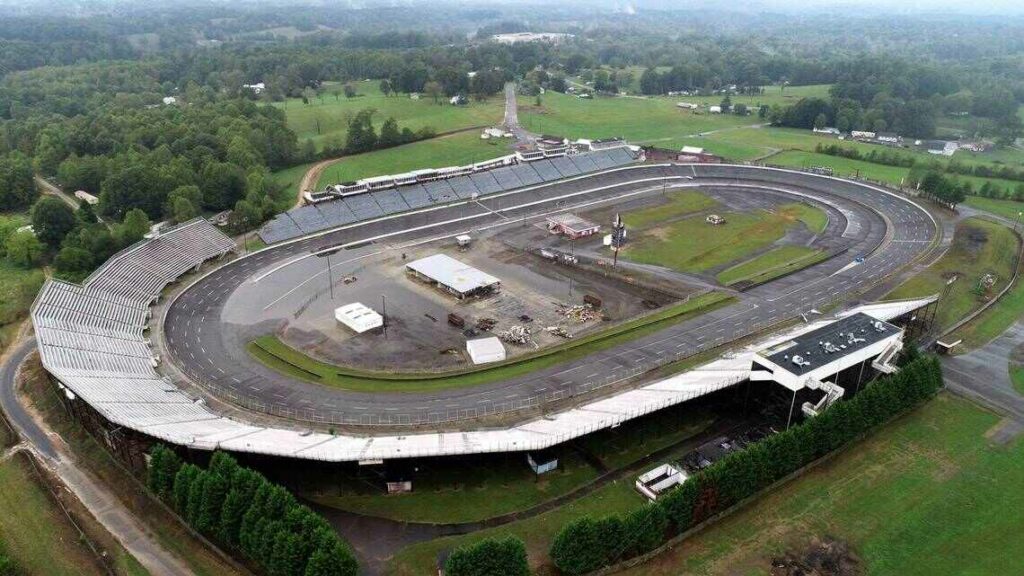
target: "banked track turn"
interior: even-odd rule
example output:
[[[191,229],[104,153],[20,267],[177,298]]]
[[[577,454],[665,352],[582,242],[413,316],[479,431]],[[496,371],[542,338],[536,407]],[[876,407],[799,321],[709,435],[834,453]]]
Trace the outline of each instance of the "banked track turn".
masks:
[[[296,420],[326,424],[386,426],[439,423],[470,419],[582,396],[655,367],[741,337],[822,306],[847,299],[928,252],[937,234],[936,223],[926,211],[907,199],[870,185],[794,171],[733,165],[641,165],[580,177],[562,182],[385,219],[355,224],[343,229],[271,247],[218,268],[186,288],[167,306],[162,328],[171,361],[194,381],[218,398]],[[390,244],[451,235],[468,229],[505,224],[521,217],[555,209],[555,197],[569,204],[647,190],[660,191],[663,182],[678,187],[696,186],[791,194],[810,198],[832,207],[828,234],[842,234],[850,243],[850,256],[827,261],[749,291],[743,301],[668,327],[658,332],[580,359],[500,382],[467,388],[418,393],[361,393],[329,388],[295,380],[262,366],[245,352],[245,341],[221,316],[226,302],[239,286],[289,261],[328,246],[357,245],[370,238],[386,237]],[[862,265],[849,266],[855,255],[867,257]]]

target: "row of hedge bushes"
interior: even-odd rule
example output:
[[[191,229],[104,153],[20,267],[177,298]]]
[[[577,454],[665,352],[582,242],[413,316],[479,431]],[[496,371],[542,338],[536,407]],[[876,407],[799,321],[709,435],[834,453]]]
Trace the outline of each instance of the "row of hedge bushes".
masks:
[[[447,560],[444,567],[446,576],[529,576],[530,573],[525,545],[522,540],[513,535],[503,539],[489,538],[476,543],[463,546],[454,550]]]
[[[179,514],[181,518],[200,533],[240,553],[267,574],[274,576],[354,576],[359,569],[351,549],[338,536],[326,520],[298,502],[288,490],[271,482],[258,472],[241,466],[228,454],[220,452],[214,454],[207,469],[203,469],[193,464],[183,464],[178,455],[162,444],[151,449],[148,483],[150,489]]]
[[[726,457],[688,479],[680,486],[653,503],[625,515],[598,519],[582,517],[564,526],[551,545],[550,558],[564,574],[583,574],[653,550],[668,539],[723,511],[822,456],[858,438],[870,429],[919,404],[936,393],[942,385],[941,369],[937,359],[931,356],[917,357],[915,353],[898,372],[880,379],[848,400],[837,403],[818,416]]]

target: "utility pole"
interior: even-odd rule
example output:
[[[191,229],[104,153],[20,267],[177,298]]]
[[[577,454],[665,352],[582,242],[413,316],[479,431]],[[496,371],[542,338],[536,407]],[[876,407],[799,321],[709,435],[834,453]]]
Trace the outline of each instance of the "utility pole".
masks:
[[[381,296],[382,300],[382,323],[383,333],[386,340],[387,338],[387,324],[386,301],[386,296],[382,294]]]
[[[330,257],[331,253],[329,251],[326,256],[326,260],[329,283],[330,295],[332,302],[334,299],[333,280],[333,276],[331,268]]]

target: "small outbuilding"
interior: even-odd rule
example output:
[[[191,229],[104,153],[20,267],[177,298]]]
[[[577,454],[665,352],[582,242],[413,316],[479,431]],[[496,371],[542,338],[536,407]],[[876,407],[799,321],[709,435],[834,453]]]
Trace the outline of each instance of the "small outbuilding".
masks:
[[[343,324],[357,333],[362,333],[372,329],[382,327],[383,325],[383,317],[375,311],[360,303],[356,302],[340,307],[335,310],[335,317],[338,322]]]
[[[502,361],[506,359],[506,352],[504,347],[499,338],[496,336],[471,340],[467,340],[466,347],[472,361],[475,365]]]
[[[687,477],[687,475],[671,464],[663,464],[638,477],[635,484],[638,491],[652,501],[656,500],[658,496],[670,488],[684,482]]]
[[[574,214],[559,214],[546,218],[548,230],[554,234],[561,234],[573,239],[585,237],[597,233],[600,229],[599,225],[582,218]]]
[[[557,469],[558,463],[557,457],[552,450],[541,450],[527,453],[527,462],[536,475],[540,475]]]

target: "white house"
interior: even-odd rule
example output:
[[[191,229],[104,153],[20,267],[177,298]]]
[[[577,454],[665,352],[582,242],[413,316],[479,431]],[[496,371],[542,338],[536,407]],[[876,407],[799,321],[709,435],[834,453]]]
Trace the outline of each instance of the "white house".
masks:
[[[708,108],[709,113],[714,114],[721,114],[722,112],[722,107],[718,105],[713,105]]]
[[[251,91],[257,95],[261,94],[266,88],[263,82],[252,84],[243,84],[243,88],[247,89]]]

